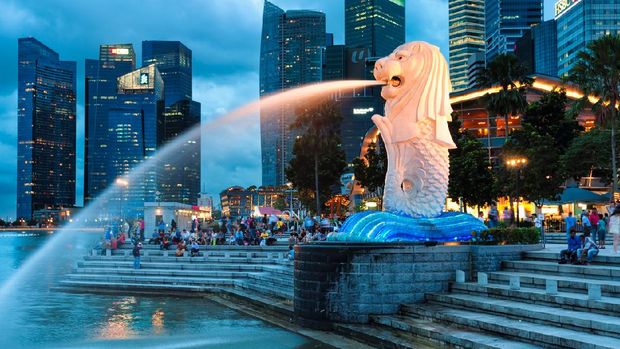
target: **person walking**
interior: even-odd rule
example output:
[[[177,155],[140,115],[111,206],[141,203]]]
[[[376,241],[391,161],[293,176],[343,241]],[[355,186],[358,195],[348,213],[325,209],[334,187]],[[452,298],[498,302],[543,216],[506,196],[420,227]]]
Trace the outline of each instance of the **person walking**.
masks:
[[[142,243],[138,242],[139,243],[135,244],[132,252],[134,257],[134,269],[140,269],[140,251],[142,247]]]
[[[609,224],[607,228],[608,232],[612,234],[613,238],[613,248],[615,253],[618,253],[618,245],[620,241],[620,207],[615,207],[609,219]]]

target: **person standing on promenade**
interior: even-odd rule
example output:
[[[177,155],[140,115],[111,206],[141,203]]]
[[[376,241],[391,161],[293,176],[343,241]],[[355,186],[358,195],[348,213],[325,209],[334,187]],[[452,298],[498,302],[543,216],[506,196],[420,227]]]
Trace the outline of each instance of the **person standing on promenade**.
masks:
[[[140,269],[140,251],[142,247],[142,245],[139,241],[137,244],[135,244],[132,252],[134,257],[134,269]]]
[[[620,241],[620,207],[615,207],[613,210],[609,219],[608,231],[613,235],[613,248],[615,253],[618,253],[618,245]]]
[[[602,214],[598,214],[599,218],[598,228],[597,229],[598,241],[598,245],[600,249],[605,249],[605,243],[607,226],[606,222]]]
[[[570,238],[570,232],[573,227],[577,228],[576,227],[576,225],[577,221],[572,212],[569,212],[567,217],[565,219],[566,230],[567,240]]]

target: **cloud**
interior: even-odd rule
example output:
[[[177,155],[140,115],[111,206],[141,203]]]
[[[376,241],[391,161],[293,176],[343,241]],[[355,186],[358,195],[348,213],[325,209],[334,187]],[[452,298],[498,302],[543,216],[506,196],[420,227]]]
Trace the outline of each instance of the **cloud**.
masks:
[[[216,117],[221,116],[235,108],[254,100],[258,99],[258,91],[259,77],[256,71],[246,73],[228,74],[209,78],[198,76],[193,78],[193,99],[201,103],[201,110],[203,117],[203,121],[209,121]]]
[[[15,1],[10,1],[2,0],[0,3],[0,13],[2,13],[2,21],[0,21],[0,31],[6,33],[15,33],[19,32],[25,28],[30,28],[38,26],[42,21],[29,10],[23,7],[18,6]]]

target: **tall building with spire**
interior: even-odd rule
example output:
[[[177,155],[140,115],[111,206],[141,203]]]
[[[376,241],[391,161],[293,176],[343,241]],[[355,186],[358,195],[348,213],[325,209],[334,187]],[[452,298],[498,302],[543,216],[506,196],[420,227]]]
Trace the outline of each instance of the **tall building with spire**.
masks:
[[[456,91],[467,89],[469,84],[468,77],[468,62],[471,56],[485,51],[485,0],[450,0],[448,4],[449,10],[449,51],[450,73],[453,90]]]
[[[260,72],[260,97],[309,83],[321,81],[322,77],[322,63],[323,53],[326,43],[326,32],[325,13],[308,10],[291,10],[285,11],[269,1],[265,1],[264,5],[261,41]],[[282,185],[286,183],[285,170],[292,156],[292,150],[295,138],[297,134],[295,130],[291,130],[290,126],[295,118],[295,113],[289,105],[260,111],[262,176],[262,185]]]
[[[59,54],[34,38],[20,38],[18,42],[18,114],[17,179],[17,218],[32,219],[35,210],[64,208],[75,206],[76,169],[76,62],[60,60]]]

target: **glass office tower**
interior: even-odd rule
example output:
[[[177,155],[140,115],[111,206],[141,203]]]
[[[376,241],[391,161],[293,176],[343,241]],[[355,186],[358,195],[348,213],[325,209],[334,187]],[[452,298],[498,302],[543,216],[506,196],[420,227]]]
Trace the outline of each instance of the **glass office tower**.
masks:
[[[108,116],[110,106],[116,102],[118,91],[117,78],[134,70],[135,66],[135,56],[132,44],[108,44],[100,46],[99,60],[87,59],[85,63],[85,166],[84,187],[85,203],[93,199],[109,185],[107,172],[108,140]]]
[[[468,88],[468,61],[471,56],[476,54],[485,50],[485,22],[484,18],[485,14],[484,0],[450,0],[448,4],[449,8],[449,52],[450,74],[453,90],[458,91],[463,90]]]
[[[405,42],[405,0],[345,0],[345,46],[352,48],[366,48],[370,49],[370,57],[382,57],[391,53],[393,49]]]
[[[192,96],[192,51],[179,41],[142,41],[142,66],[147,66],[151,64],[155,64],[160,72],[165,85],[164,98],[167,107],[183,99],[187,99],[191,100]]]
[[[542,74],[554,77],[558,76],[557,45],[557,28],[555,20],[547,20],[532,28],[532,37],[534,44],[534,61],[535,73]]]
[[[108,109],[107,133],[107,182],[111,185],[119,185],[115,179],[127,176],[133,169],[145,161],[153,157],[163,139],[164,83],[156,67],[154,64],[133,71],[118,78],[118,92],[116,100]],[[116,212],[114,202],[118,202],[121,215],[127,218],[136,218],[142,215],[144,202],[155,202],[158,179],[159,163],[153,163],[136,177],[132,177],[129,183],[119,188],[119,195],[111,199],[109,208],[111,212]]]
[[[557,38],[558,72],[559,76],[565,76],[576,62],[578,52],[584,50],[589,43],[604,35],[616,34],[620,34],[620,0],[563,0],[556,1],[555,10],[555,18],[557,25]]]
[[[76,61],[61,61],[57,53],[34,38],[19,38],[18,43],[18,106],[17,203],[17,218],[31,219],[35,210],[51,208],[55,209],[75,206],[76,122]]]
[[[522,37],[533,26],[542,22],[543,16],[543,0],[485,0],[485,18],[486,60],[487,64],[493,60],[499,54],[513,53],[516,40]]]
[[[263,15],[263,24],[261,40],[260,75],[260,97],[308,83],[322,81],[322,57],[326,42],[325,21],[325,15],[321,12],[305,10],[294,10],[286,11],[265,0]],[[260,117],[261,135],[262,185],[282,185],[286,183],[285,170],[292,156],[292,150],[297,131],[289,128],[295,117],[292,106],[283,106],[267,110],[261,110]]]

